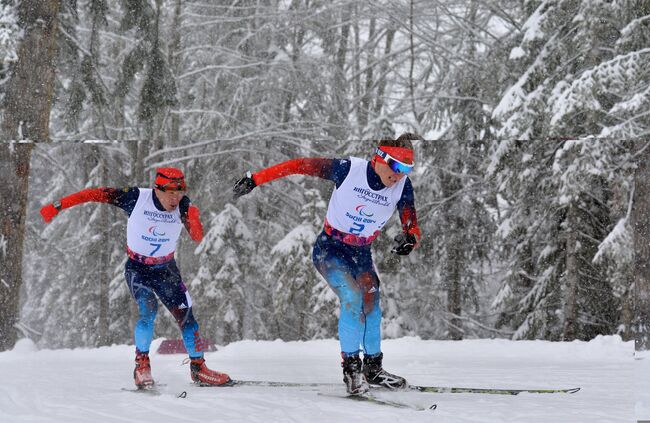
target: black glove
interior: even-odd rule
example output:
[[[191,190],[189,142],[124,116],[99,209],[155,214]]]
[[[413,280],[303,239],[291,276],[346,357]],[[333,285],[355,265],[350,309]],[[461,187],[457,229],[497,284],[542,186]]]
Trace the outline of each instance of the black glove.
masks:
[[[393,248],[392,252],[399,255],[407,255],[411,253],[417,243],[417,240],[415,235],[409,233],[405,234],[403,233],[397,236],[393,239],[399,244]]]
[[[247,172],[245,177],[237,181],[233,188],[233,197],[235,201],[240,197],[249,193],[257,186],[250,172]]]

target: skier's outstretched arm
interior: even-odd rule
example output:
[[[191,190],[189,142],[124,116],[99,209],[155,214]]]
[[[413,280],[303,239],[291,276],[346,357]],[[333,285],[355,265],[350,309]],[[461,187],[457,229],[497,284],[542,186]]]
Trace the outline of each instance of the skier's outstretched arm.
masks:
[[[47,224],[62,210],[81,204],[88,202],[96,202],[105,203],[117,206],[131,213],[140,191],[136,188],[127,188],[121,189],[101,187],[99,188],[85,189],[62,198],[41,208],[40,213]]]
[[[395,238],[397,244],[392,251],[399,255],[408,255],[420,243],[421,237],[421,232],[417,220],[417,215],[415,207],[414,194],[411,182],[408,179],[405,184],[401,199],[398,203],[397,207],[402,227],[403,232]]]
[[[350,167],[350,161],[345,159],[309,158],[299,158],[286,161],[262,170],[253,174],[248,172],[246,176],[238,181],[233,188],[234,198],[236,199],[251,192],[255,187],[286,176],[297,174],[315,176],[333,181],[339,186],[348,174]]]
[[[179,207],[181,215],[181,219],[192,240],[198,243],[203,239],[204,232],[202,223],[200,219],[200,212],[198,208],[192,204],[188,197],[184,196],[181,200]]]

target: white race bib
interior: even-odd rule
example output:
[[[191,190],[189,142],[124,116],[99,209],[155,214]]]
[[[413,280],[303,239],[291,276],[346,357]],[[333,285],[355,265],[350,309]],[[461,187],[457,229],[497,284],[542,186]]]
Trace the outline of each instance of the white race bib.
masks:
[[[137,202],[128,220],[127,227],[127,244],[130,250],[143,256],[150,257],[164,257],[174,252],[183,226],[179,208],[171,212],[158,210],[154,204],[153,197],[153,190],[140,188]]]
[[[368,183],[367,176],[368,161],[359,158],[351,157],[351,168],[343,183],[335,189],[330,200],[326,217],[329,224],[339,231],[362,237],[370,237],[378,233],[391,217],[401,197],[407,178],[403,178],[397,183],[391,187],[376,191],[371,189]]]

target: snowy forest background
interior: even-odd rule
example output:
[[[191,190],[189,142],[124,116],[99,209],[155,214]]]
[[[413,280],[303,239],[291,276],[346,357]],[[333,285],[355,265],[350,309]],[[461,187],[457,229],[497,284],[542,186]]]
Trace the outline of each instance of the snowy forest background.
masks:
[[[64,211],[47,227],[37,213],[42,205],[88,186],[150,186],[154,168],[164,165],[179,166],[186,172],[191,189],[188,195],[201,210],[207,235],[198,248],[185,236],[177,254],[180,267],[195,303],[195,311],[204,336],[222,344],[241,339],[309,339],[336,336],[336,299],[311,265],[311,245],[320,230],[332,186],[329,182],[297,176],[274,182],[233,204],[230,188],[244,174],[296,156],[370,157],[376,139],[416,131],[428,140],[416,144],[417,170],[412,178],[423,239],[422,247],[406,259],[389,254],[398,218],[375,243],[374,253],[383,286],[384,337],[412,335],[443,339],[482,337],[561,340],[590,339],[601,333],[633,338],[635,310],[633,229],[630,220],[637,167],[648,156],[650,127],[650,1],[344,0],[214,0],[210,1],[150,0],[46,0],[58,6],[57,61],[49,129],[53,143],[37,143],[32,151],[19,327],[22,333],[49,347],[89,346],[131,342],[135,311],[123,278],[126,217],[119,209],[91,204]],[[15,2],[3,0],[0,51],[3,56],[0,92],[8,85],[21,26]],[[161,309],[156,336],[179,337],[174,321]],[[73,142],[90,139],[116,142],[87,144]]]

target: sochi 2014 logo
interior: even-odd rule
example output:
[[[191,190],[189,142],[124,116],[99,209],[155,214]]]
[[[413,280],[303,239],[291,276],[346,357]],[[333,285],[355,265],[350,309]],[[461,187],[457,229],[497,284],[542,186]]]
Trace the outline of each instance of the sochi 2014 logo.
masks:
[[[153,226],[148,229],[148,232],[154,236],[158,237],[167,235],[163,232],[159,232],[156,226]]]
[[[360,215],[364,217],[370,217],[374,216],[374,214],[365,212],[364,209],[367,206],[365,205],[358,205],[355,209],[359,214]]]

